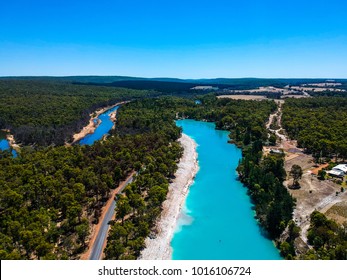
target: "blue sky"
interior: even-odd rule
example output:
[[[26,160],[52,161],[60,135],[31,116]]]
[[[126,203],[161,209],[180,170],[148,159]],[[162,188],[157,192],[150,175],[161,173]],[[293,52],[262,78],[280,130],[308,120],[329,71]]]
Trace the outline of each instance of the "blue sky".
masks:
[[[216,77],[306,77],[347,78],[347,1],[343,0],[316,1],[232,0],[185,0],[167,1],[151,0],[147,1],[117,0],[72,1],[60,0],[41,1],[32,0],[28,1],[6,0],[0,4],[0,76],[17,75],[122,75],[149,77],[211,78]]]

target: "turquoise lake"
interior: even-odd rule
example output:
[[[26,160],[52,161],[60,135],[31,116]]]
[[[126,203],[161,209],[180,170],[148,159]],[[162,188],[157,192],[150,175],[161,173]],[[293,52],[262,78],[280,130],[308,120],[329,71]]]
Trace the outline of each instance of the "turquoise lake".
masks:
[[[241,150],[234,145],[227,143],[229,132],[225,131],[215,130],[215,124],[191,120],[180,120],[175,123],[183,128],[183,132],[195,140],[198,146],[197,148],[199,165],[199,169],[194,182],[191,186],[173,238],[171,244],[173,251],[173,259],[182,260],[276,260],[281,258],[272,241],[263,236],[255,218],[251,202],[247,194],[247,189],[237,179],[236,168],[241,157]]]
[[[102,139],[103,136],[108,134],[109,132],[112,128],[114,124],[108,115],[116,111],[119,107],[120,106],[115,106],[108,110],[102,114],[99,115],[96,121],[100,120],[101,122],[97,128],[95,129],[94,133],[88,135],[78,142],[82,145],[91,145],[96,141]]]

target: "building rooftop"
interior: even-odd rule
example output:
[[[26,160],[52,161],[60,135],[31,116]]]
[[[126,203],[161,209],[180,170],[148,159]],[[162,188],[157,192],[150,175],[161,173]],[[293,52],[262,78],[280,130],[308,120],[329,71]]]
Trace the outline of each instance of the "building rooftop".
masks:
[[[339,177],[343,177],[344,176],[344,172],[343,171],[335,170],[334,169],[327,172],[327,173],[331,175]]]
[[[339,170],[345,172],[343,173],[347,173],[347,164],[340,164],[336,166],[331,170]]]

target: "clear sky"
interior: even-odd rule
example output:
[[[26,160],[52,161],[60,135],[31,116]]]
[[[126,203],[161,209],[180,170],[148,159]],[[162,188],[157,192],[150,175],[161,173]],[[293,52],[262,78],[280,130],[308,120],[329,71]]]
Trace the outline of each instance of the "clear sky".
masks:
[[[220,77],[306,77],[347,78],[347,0],[314,1],[300,0],[181,0],[171,1],[150,0],[146,1],[120,0],[3,0],[0,6],[0,76],[17,75],[121,75],[149,77],[207,78]]]

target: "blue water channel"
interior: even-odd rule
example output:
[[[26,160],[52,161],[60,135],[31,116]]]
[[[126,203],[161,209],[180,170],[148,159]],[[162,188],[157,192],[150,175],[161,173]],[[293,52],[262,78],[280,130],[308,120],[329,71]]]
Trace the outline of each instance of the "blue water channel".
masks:
[[[183,128],[183,132],[195,140],[198,145],[197,149],[199,166],[199,170],[189,192],[171,244],[173,249],[173,259],[182,260],[276,260],[281,258],[272,241],[263,236],[255,218],[253,209],[245,187],[237,179],[236,168],[241,157],[241,150],[234,145],[227,143],[229,133],[225,131],[215,130],[215,124],[191,120],[179,120],[176,124]]]
[[[109,132],[112,128],[114,124],[108,115],[116,111],[119,107],[120,106],[115,106],[101,114],[100,114],[96,120],[97,122],[101,121],[101,122],[97,127],[94,132],[94,133],[88,135],[78,142],[82,145],[91,145],[96,141],[101,140],[104,135],[108,135]]]
[[[5,151],[5,150],[9,150],[11,149],[9,143],[6,139],[0,139],[0,150]],[[12,153],[13,157],[16,157],[17,156],[17,152],[13,149],[12,148]]]

